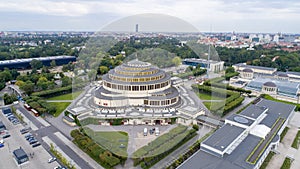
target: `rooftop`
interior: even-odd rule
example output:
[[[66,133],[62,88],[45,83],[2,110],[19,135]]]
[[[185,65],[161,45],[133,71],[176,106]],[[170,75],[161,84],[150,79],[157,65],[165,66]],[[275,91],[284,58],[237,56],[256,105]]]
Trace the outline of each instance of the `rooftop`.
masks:
[[[237,63],[239,64],[235,64],[235,66],[247,68],[254,69],[258,69],[271,71],[275,71],[278,69],[276,68],[265,67],[259,66],[247,65],[244,63]]]
[[[218,150],[223,151],[239,136],[243,133],[245,129],[235,126],[227,124],[226,124],[219,129],[212,135],[209,138],[202,142],[204,144],[214,148]],[[224,134],[225,133],[227,134]]]
[[[252,104],[249,106],[239,114],[245,117],[251,118],[252,119],[256,119],[267,110],[267,107],[262,107],[255,105]]]

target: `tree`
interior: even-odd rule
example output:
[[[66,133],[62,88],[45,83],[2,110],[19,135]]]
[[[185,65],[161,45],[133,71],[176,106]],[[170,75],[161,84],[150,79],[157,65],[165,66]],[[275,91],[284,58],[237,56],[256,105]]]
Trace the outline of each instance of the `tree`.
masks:
[[[56,61],[54,60],[53,59],[50,63],[51,68],[52,67],[56,67]]]
[[[62,83],[62,87],[68,86],[68,85],[72,84],[72,81],[69,77],[65,76],[61,79]]]
[[[179,66],[182,62],[181,58],[177,56],[172,59],[172,63],[176,65],[174,66]]]
[[[32,82],[28,80],[27,82],[26,80],[26,84],[25,82],[21,87],[20,85],[20,89],[24,91],[27,95],[30,95],[34,90],[34,86],[35,86],[33,82],[32,84]]]
[[[41,61],[34,59],[33,59],[30,63],[32,69],[38,69],[42,68],[43,64]]]
[[[48,81],[46,77],[42,76],[41,76],[37,82],[37,86],[39,89],[46,90],[48,87]]]
[[[106,74],[109,70],[110,69],[106,66],[101,66],[99,67],[100,73],[101,75]]]
[[[11,72],[7,69],[6,69],[0,73],[0,81],[6,82],[12,80],[12,76]]]
[[[230,67],[227,68],[225,72],[226,73],[234,73],[235,71],[235,69],[234,68],[230,66]]]

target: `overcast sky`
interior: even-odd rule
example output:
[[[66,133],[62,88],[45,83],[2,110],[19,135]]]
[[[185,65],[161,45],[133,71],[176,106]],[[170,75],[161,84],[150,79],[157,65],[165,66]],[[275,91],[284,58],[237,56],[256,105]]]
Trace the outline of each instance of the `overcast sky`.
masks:
[[[80,31],[94,31],[101,30],[109,24],[129,16],[147,13],[155,13],[167,15],[178,18],[178,21],[182,26],[183,20],[193,25],[201,32],[210,31],[210,26],[213,32],[267,32],[300,33],[300,0],[179,0],[109,0],[0,0],[0,30],[8,31],[15,30],[32,30],[67,31],[71,30]],[[168,22],[161,21],[153,22],[154,17],[148,25],[142,22],[139,22],[140,31],[156,31],[156,26],[166,25]],[[125,31],[134,31],[136,24],[130,23],[128,27],[123,27]],[[123,21],[122,23],[128,23]]]

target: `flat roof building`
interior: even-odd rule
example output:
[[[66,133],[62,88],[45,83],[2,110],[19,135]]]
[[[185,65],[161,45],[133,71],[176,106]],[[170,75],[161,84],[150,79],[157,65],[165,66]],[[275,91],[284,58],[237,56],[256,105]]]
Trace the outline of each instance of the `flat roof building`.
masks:
[[[280,139],[280,135],[287,124],[294,111],[295,106],[293,105],[262,99],[254,105],[251,105],[239,114],[234,114],[226,118],[224,127],[223,126],[201,143],[200,150],[180,166],[179,169],[188,169],[186,168],[201,169],[258,169],[261,165],[270,151],[275,150],[278,146]]]
[[[76,61],[76,57],[74,56],[49,56],[47,57],[29,58],[24,59],[20,59],[8,60],[0,61],[0,70],[2,70],[6,68],[13,69],[26,69],[31,67],[30,62],[33,60],[38,60],[42,62],[44,66],[50,66],[51,61],[53,61],[54,60],[58,66],[60,65],[67,64],[70,62],[74,62]]]
[[[200,66],[202,68],[206,68],[204,69],[208,68],[208,71],[217,72],[223,71],[224,69],[224,61],[217,61],[209,60],[209,61],[204,59],[194,58],[187,58],[182,61],[183,64],[191,66],[196,66],[194,67]]]
[[[29,160],[28,156],[22,148],[20,146],[20,148],[13,151],[13,155],[14,155],[15,159],[19,165],[20,164],[27,162]]]

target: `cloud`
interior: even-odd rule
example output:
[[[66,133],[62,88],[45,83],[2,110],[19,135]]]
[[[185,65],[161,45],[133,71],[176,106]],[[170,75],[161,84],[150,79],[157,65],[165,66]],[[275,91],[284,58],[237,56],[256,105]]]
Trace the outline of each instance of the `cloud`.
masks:
[[[77,22],[71,22],[74,23],[79,24],[78,20],[82,20],[85,18],[92,22],[90,18],[94,15],[94,22],[98,22],[100,20],[107,20],[107,18],[115,20],[128,16],[146,13],[159,13],[174,16],[185,20],[200,28],[200,30],[209,30],[209,25],[212,24],[218,28],[226,27],[226,29],[242,28],[250,27],[252,26],[250,22],[254,22],[254,25],[260,27],[267,27],[266,23],[270,23],[274,24],[280,22],[290,23],[290,25],[295,30],[299,28],[299,24],[294,23],[300,16],[300,3],[296,0],[218,0],[189,0],[185,1],[167,0],[61,0],[5,0],[5,3],[0,3],[0,11],[2,14],[14,12],[19,13],[24,13],[24,16],[30,14],[30,16],[39,15],[44,16],[48,18],[53,16],[58,18],[61,17]]]

